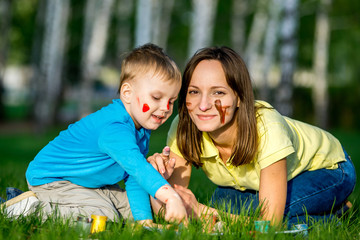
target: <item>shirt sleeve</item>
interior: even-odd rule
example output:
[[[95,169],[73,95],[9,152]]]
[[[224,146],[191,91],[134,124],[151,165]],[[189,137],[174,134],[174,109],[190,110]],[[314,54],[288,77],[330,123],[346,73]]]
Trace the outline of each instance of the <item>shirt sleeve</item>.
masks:
[[[258,154],[257,159],[261,169],[262,169],[294,153],[295,151],[292,140],[293,141],[290,129],[286,122],[281,115],[277,112],[273,110],[267,110],[267,114],[265,114],[265,118],[263,118],[261,122],[261,126],[259,129],[259,137],[260,141]]]
[[[152,219],[152,215],[150,203],[149,195],[137,182],[135,178],[130,175],[126,181],[125,183],[126,187],[127,194],[131,210],[133,216],[135,221],[141,220]]]
[[[129,176],[133,178],[144,191],[154,197],[158,189],[164,185],[168,184],[166,180],[147,162],[144,156],[141,152],[136,140],[135,131],[131,126],[123,123],[113,123],[106,127],[105,127],[99,137],[98,143],[100,150],[107,154],[121,166],[126,171]],[[134,185],[134,187],[126,190],[129,191],[140,190]],[[132,195],[131,191],[128,194]],[[140,194],[140,192],[134,194]]]

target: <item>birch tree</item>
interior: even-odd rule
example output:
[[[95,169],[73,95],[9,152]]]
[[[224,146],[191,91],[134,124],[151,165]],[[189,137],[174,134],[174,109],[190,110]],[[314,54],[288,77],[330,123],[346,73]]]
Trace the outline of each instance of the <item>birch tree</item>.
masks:
[[[245,60],[247,63],[250,73],[254,73],[256,71],[254,68],[255,65],[259,67],[261,65],[259,64],[255,64],[258,62],[260,50],[261,42],[262,42],[266,27],[268,18],[267,10],[266,5],[267,7],[267,1],[265,0],[258,0],[256,9],[257,9],[252,22],[251,28],[247,42],[245,57]]]
[[[281,25],[280,34],[281,43],[280,50],[280,56],[281,76],[280,83],[277,90],[275,101],[275,105],[279,112],[287,116],[292,116],[293,110],[292,106],[293,88],[293,77],[296,65],[296,61],[298,44],[296,36],[298,23],[298,0],[284,0],[284,14]]]
[[[232,8],[231,29],[231,34],[232,48],[237,52],[241,54],[244,51],[246,31],[245,18],[247,14],[248,6],[248,0],[233,0],[232,4]]]
[[[152,16],[153,4],[152,0],[138,0],[137,3],[136,19],[135,40],[135,47],[151,42],[152,38]]]
[[[38,98],[40,79],[39,80],[40,72],[40,66],[41,62],[42,50],[44,40],[45,22],[46,24],[45,18],[46,12],[47,0],[39,0],[37,5],[34,32],[33,42],[31,50],[31,63],[32,75],[30,79],[29,87],[30,89],[29,94],[30,100],[33,106],[32,107],[31,118],[36,118],[36,106],[38,102]]]
[[[136,28],[135,43],[135,47],[151,42],[158,45],[163,48],[166,49],[169,32],[170,25],[172,12],[174,5],[174,0],[138,0],[136,19]]]
[[[38,131],[42,131],[51,124],[52,124],[55,118],[56,108],[62,86],[62,73],[67,24],[68,20],[69,4],[69,0],[46,0],[45,22],[44,37],[39,69],[39,73],[36,84],[38,86],[36,95],[37,97],[34,110],[35,118]]]
[[[82,63],[81,84],[80,88],[79,111],[80,117],[84,117],[92,112],[91,103],[93,96],[93,89],[94,81],[98,74],[100,66],[100,64],[104,54],[108,35],[108,28],[112,9],[114,1],[112,0],[105,0],[101,1],[95,0],[87,0],[85,11],[85,15],[84,32],[82,44]]]
[[[189,48],[188,55],[189,57],[193,55],[198,49],[209,46],[211,44],[213,35],[217,4],[217,0],[192,0],[193,11],[192,16],[190,38]]]
[[[5,115],[4,113],[3,92],[3,79],[7,61],[9,42],[9,33],[11,22],[12,5],[12,1],[10,0],[1,0],[0,3],[0,20],[1,18],[0,27],[1,36],[0,41],[0,121],[4,119]]]
[[[283,4],[283,0],[272,0],[269,5],[270,18],[267,25],[264,42],[263,72],[262,83],[260,90],[260,98],[269,101],[270,96],[269,95],[269,89],[268,85],[270,72],[271,68],[274,64],[275,58],[275,51],[278,40],[279,32],[278,34],[279,26],[279,19]]]
[[[156,4],[153,5],[153,15],[154,15],[153,19],[155,19],[154,24],[152,28],[153,29],[152,34],[152,42],[160,46],[165,49],[166,49],[167,45],[167,43],[171,21],[171,17],[174,5],[174,0],[156,0]]]
[[[134,6],[133,0],[119,0],[117,8],[117,17],[118,21],[117,30],[118,31],[117,38],[117,52],[119,56],[123,53],[131,49],[131,45],[132,41],[131,36],[130,19]]]
[[[315,79],[313,89],[313,98],[315,114],[315,118],[316,124],[323,128],[328,128],[328,103],[329,99],[328,94],[327,71],[328,59],[328,52],[330,37],[330,27],[328,13],[331,4],[331,0],[320,0],[319,7],[317,12],[315,32],[314,55],[314,64],[313,64]]]

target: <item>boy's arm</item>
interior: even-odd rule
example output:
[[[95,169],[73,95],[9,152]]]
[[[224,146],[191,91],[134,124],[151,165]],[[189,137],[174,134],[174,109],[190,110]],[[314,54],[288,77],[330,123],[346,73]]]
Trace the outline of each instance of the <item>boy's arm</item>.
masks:
[[[133,176],[129,176],[127,180],[125,181],[126,189],[127,194],[131,210],[132,213],[135,221],[137,221],[148,220],[152,222],[152,215],[150,206],[149,195],[136,181],[136,180]]]
[[[101,150],[107,154],[119,164],[131,177],[128,181],[130,180],[134,182],[132,186],[136,186],[135,181],[146,192],[160,200],[162,202],[166,204],[167,213],[164,219],[172,221],[175,220],[177,221],[186,218],[186,212],[180,197],[168,183],[146,160],[140,151],[134,132],[135,130],[125,124],[117,123],[110,125],[102,131],[98,144]],[[131,200],[136,202],[136,199]]]

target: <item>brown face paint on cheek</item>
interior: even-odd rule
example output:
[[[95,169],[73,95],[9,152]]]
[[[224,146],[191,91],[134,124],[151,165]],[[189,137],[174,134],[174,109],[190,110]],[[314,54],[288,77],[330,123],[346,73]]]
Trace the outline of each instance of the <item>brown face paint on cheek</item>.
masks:
[[[190,102],[186,102],[186,106],[188,110],[188,112],[193,112],[191,111],[193,110],[189,109],[192,105],[192,103]]]
[[[143,106],[142,111],[145,112],[149,111],[150,110],[150,106],[149,108],[148,104],[144,103],[146,104],[143,104]]]
[[[220,121],[223,125],[225,122],[226,108],[229,108],[227,107],[222,107],[221,101],[218,98],[215,102],[215,106],[218,111],[220,115]]]

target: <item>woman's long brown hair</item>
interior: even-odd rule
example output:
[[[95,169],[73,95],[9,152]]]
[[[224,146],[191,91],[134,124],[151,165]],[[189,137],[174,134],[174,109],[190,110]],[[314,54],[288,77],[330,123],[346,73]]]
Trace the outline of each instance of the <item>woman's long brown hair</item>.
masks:
[[[189,61],[184,71],[182,85],[179,96],[179,122],[177,130],[177,144],[180,151],[185,159],[197,167],[201,167],[202,165],[200,158],[202,151],[202,133],[191,120],[186,105],[186,98],[188,89],[194,70],[199,63],[204,60],[216,60],[220,62],[224,71],[227,83],[239,98],[240,102],[239,106],[234,115],[237,126],[237,139],[232,154],[232,165],[237,166],[250,163],[255,157],[258,145],[258,135],[256,121],[256,111],[254,99],[254,95],[250,77],[246,66],[242,58],[233,50],[227,47],[212,47],[200,49]]]

